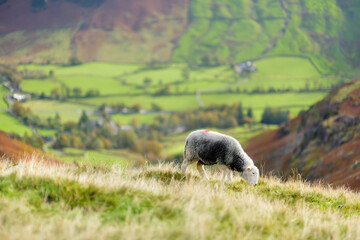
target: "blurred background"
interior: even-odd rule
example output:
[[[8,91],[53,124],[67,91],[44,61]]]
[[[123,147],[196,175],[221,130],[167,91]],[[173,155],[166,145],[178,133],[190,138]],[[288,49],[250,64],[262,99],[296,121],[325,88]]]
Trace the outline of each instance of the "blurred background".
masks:
[[[328,183],[359,188],[360,160],[360,82],[355,80],[360,77],[360,2],[355,0],[329,0],[325,1],[305,0],[211,0],[9,0],[0,0],[0,71],[1,75],[0,128],[0,154],[14,157],[37,150],[44,155],[61,161],[104,165],[139,166],[148,162],[153,163],[171,161],[181,162],[185,138],[190,131],[205,128],[223,132],[237,138],[257,164],[267,171],[271,171],[288,176],[294,169],[310,180],[322,179]]]

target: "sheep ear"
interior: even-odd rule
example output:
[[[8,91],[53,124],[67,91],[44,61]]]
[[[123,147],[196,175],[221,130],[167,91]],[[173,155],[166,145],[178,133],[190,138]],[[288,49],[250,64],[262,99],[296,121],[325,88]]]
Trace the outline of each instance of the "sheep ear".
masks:
[[[251,171],[251,167],[249,167],[251,166],[247,167],[247,171]]]

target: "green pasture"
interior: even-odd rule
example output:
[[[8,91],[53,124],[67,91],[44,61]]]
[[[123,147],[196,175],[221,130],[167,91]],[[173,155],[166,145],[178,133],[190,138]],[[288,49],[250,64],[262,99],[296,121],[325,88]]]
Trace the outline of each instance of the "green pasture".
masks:
[[[56,130],[50,129],[44,129],[38,128],[36,129],[38,133],[42,136],[55,136],[57,132]]]
[[[101,165],[111,166],[113,165],[123,167],[129,166],[128,158],[122,152],[118,150],[108,150],[96,151],[76,149],[70,148],[65,148],[61,153],[52,151],[51,152],[52,155],[56,156],[57,159],[68,163],[72,163],[75,161],[80,164],[84,164]]]
[[[245,109],[251,107],[253,110],[254,116],[256,121],[260,121],[264,108],[269,107],[278,107],[286,110],[290,110],[293,117],[297,116],[298,112],[302,110],[307,110],[309,106],[315,103],[325,97],[327,93],[325,92],[306,92],[302,93],[297,93],[257,94],[223,94],[217,95],[209,94],[205,94],[201,96],[201,100],[205,105],[205,106],[213,104],[230,104],[236,102],[241,102]]]
[[[0,111],[1,109],[4,110],[8,108],[8,107],[6,103],[4,98],[5,98],[8,93],[8,89],[6,88],[2,85],[0,85]]]
[[[22,69],[49,71],[53,69],[55,73],[54,78],[57,80],[45,79],[23,80],[24,90],[37,93],[50,91],[60,83],[72,88],[78,87],[82,89],[83,93],[90,89],[96,89],[100,91],[100,97],[84,98],[72,98],[65,102],[44,100],[36,100],[25,103],[34,113],[44,119],[54,117],[56,113],[60,114],[62,121],[78,121],[82,110],[92,111],[102,104],[122,103],[128,106],[139,104],[145,109],[150,110],[152,103],[159,105],[166,111],[180,111],[199,108],[199,104],[196,100],[195,92],[200,90],[202,103],[206,106],[213,104],[230,104],[236,102],[241,102],[245,108],[252,107],[257,121],[261,119],[262,110],[266,107],[280,107],[291,111],[292,116],[296,116],[300,110],[305,110],[311,105],[325,96],[326,92],[309,92],[299,93],[295,92],[281,93],[251,94],[236,93],[238,91],[261,89],[268,90],[269,88],[282,89],[295,89],[326,87],[341,80],[339,76],[323,76],[319,73],[308,59],[297,57],[268,57],[255,62],[258,71],[249,75],[245,82],[229,65],[224,65],[215,67],[187,69],[188,79],[184,80],[185,64],[175,64],[151,69],[142,65],[136,65],[95,62],[74,66],[48,65],[20,65]],[[114,121],[124,124],[131,122],[133,118],[137,118],[139,124],[151,123],[156,116],[150,114],[122,115],[118,114],[113,116]],[[152,94],[160,90],[165,84],[169,84],[171,95],[156,96]],[[216,91],[225,91],[230,88],[234,93],[217,94]],[[152,80],[147,88],[143,87],[145,78]],[[179,95],[185,93],[188,95]]]
[[[26,79],[25,81],[24,79],[21,85],[23,90],[24,91],[39,94],[43,93],[48,96],[49,96],[52,90],[56,88],[58,88],[62,85],[57,81],[56,81],[49,79]]]
[[[4,111],[0,111],[0,130],[10,133],[15,133],[21,135],[25,134],[26,133],[31,134],[32,132],[32,130],[28,127],[24,125],[18,120],[12,116],[8,113]]]
[[[82,75],[72,75],[60,77],[57,78],[59,82],[63,83],[72,89],[74,88],[78,88],[82,89],[83,96],[87,90],[99,90],[101,95],[118,94],[130,94],[139,93],[141,90],[133,86],[127,85],[123,85],[121,81],[118,79],[103,76],[89,75],[86,74]]]
[[[205,94],[201,94],[201,101],[207,106],[214,104],[231,104],[237,102],[241,102],[245,108],[249,107],[253,108],[256,120],[260,120],[264,107],[280,107],[285,109],[289,109],[295,117],[300,110],[306,110],[309,106],[322,99],[327,93],[325,92],[303,92],[301,93],[291,92],[289,93],[279,93],[257,94],[238,94],[234,93],[230,94],[213,94],[209,93]],[[103,103],[111,104],[112,103],[123,103],[127,105],[132,105],[138,103],[145,109],[151,109],[151,103],[155,103],[163,107],[164,110],[169,111],[180,111],[199,108],[199,106],[196,100],[195,94],[191,95],[182,95],[178,96],[174,95],[164,96],[158,96],[146,95],[127,97],[128,96],[110,97],[103,97],[84,99],[78,100],[84,103],[97,105],[99,106]]]
[[[312,64],[308,59],[299,57],[270,57],[259,60],[255,62],[258,71],[249,75],[248,80],[244,81],[229,65],[225,65],[214,67],[189,69],[183,64],[175,64],[153,69],[147,68],[140,65],[96,63],[89,63],[78,66],[36,65],[22,65],[18,68],[25,68],[33,70],[48,70],[52,68],[56,69],[59,73],[52,79],[38,80],[40,79],[23,80],[23,90],[30,92],[39,93],[43,92],[49,94],[52,89],[63,84],[71,89],[78,88],[82,89],[82,94],[91,89],[95,89],[100,91],[100,95],[113,95],[111,97],[118,95],[144,95],[157,92],[165,85],[170,85],[170,91],[172,94],[187,93],[194,93],[200,90],[217,90],[234,85],[233,91],[237,88],[250,91],[256,88],[263,88],[266,90],[270,88],[281,89],[289,88],[296,89],[308,87],[310,89],[318,88],[319,86],[326,87],[339,81],[340,77],[336,76],[325,77],[320,75]],[[146,88],[144,85],[144,79],[151,79]],[[188,75],[188,79],[184,79],[184,72],[186,71]],[[105,67],[103,73],[98,69],[101,67]],[[89,68],[89,72],[84,70]]]
[[[43,71],[45,73],[49,73],[50,69],[54,71],[54,77],[61,76],[88,75],[94,76],[109,77],[121,76],[120,75],[131,73],[143,67],[143,65],[110,63],[100,62],[92,62],[73,66],[61,65],[41,65],[33,64],[19,65],[17,70],[21,71],[26,69],[30,71],[39,70]]]
[[[89,116],[93,116],[90,112],[96,109],[91,106],[86,105],[72,102],[64,102],[53,100],[32,100],[25,103],[24,104],[25,107],[30,107],[33,114],[38,116],[43,119],[48,119],[46,118],[50,117],[54,118],[57,112],[61,118],[61,122],[72,121],[78,121],[81,115],[83,110],[87,111]]]

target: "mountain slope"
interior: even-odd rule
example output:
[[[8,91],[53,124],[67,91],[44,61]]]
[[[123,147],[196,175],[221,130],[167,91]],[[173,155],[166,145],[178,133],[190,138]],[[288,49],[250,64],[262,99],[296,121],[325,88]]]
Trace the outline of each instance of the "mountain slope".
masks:
[[[264,165],[266,171],[279,171],[289,175],[294,168],[298,170],[305,178],[314,181],[320,180],[335,186],[346,185],[354,189],[360,189],[360,83],[360,79],[346,84],[334,90],[323,100],[314,105],[308,110],[278,129],[270,132],[267,132],[250,140],[246,149],[259,165]]]
[[[110,61],[128,63],[136,62],[140,63],[156,61],[167,62],[187,62],[192,65],[209,65],[229,63],[261,58],[268,56],[294,56],[308,58],[319,71],[326,74],[335,72],[348,73],[360,60],[360,32],[358,24],[360,20],[360,3],[356,0],[327,1],[305,0],[273,0],[269,1],[229,0],[184,0],[152,0],[148,1],[142,0],[129,1],[123,0],[54,0],[50,1],[38,0],[26,1],[24,0],[0,1],[0,61],[53,62],[67,62],[71,56],[76,56],[83,61]]]
[[[191,4],[190,21],[188,30],[180,40],[178,47],[175,51],[173,59],[177,61],[187,61],[194,64],[213,64],[256,59],[268,56],[295,55],[309,58],[321,72],[326,73],[334,71],[346,71],[352,63],[360,59],[359,50],[359,42],[360,32],[358,27],[359,17],[360,3],[352,0],[339,1],[333,0],[326,1],[302,0],[291,1],[287,0],[257,1],[251,1],[243,0],[235,2],[231,0],[216,0],[211,2],[204,0],[192,0]]]
[[[70,56],[76,56],[85,61],[97,60],[102,61],[135,62],[141,62],[154,60],[165,61],[170,59],[174,43],[186,26],[187,1],[170,1],[160,0],[142,1],[111,0],[97,1],[100,3],[87,5],[82,1],[76,0],[68,1],[62,0],[50,1],[42,8],[31,7],[30,1],[14,0],[0,4],[0,55],[3,60],[46,62],[47,61],[66,62]]]

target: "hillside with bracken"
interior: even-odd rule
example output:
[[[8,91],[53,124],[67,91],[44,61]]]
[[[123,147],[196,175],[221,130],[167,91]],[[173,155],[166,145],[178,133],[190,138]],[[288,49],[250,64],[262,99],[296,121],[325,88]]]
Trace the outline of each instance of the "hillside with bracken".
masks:
[[[0,1],[0,53],[2,60],[9,61],[61,62],[66,62],[71,56],[75,56],[84,61],[102,61],[137,62],[163,60],[169,60],[176,41],[185,30],[187,21],[186,15],[188,1],[170,1],[162,0],[140,1],[131,1],[121,0],[111,1],[107,0],[103,1],[99,0],[83,1],[79,0],[33,1],[11,0],[13,1]]]
[[[70,57],[75,57],[82,61],[106,61],[126,63],[185,62],[193,66],[202,65],[218,65],[277,56],[291,56],[309,59],[321,73],[348,72],[357,67],[354,63],[359,61],[359,2],[355,0],[335,1],[295,0],[247,1],[217,0],[213,1],[199,0],[145,0],[128,1],[124,0],[33,0],[29,1],[15,0],[0,0],[0,61],[5,62],[29,62],[46,63],[51,62],[62,63],[67,62]]]
[[[347,83],[332,91],[321,101],[312,106],[308,111],[302,113],[297,117],[284,125],[275,130],[264,133],[251,139],[247,145],[246,149],[256,162],[264,167],[266,171],[280,172],[288,175],[292,173],[292,169],[296,169],[307,179],[313,181],[318,181],[335,186],[345,185],[358,190],[360,189],[360,84],[360,80]]]

